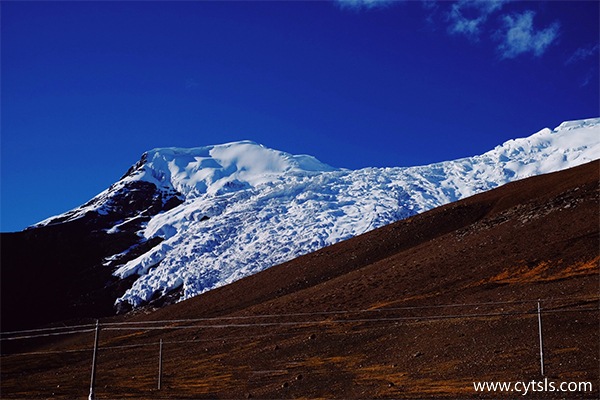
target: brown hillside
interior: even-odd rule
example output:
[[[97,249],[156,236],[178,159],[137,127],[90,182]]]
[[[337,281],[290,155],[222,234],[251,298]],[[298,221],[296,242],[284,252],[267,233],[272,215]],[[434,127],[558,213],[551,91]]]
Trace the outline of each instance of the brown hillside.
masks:
[[[181,303],[155,310],[146,309],[127,316],[101,321],[96,388],[97,399],[194,399],[383,398],[522,398],[522,393],[475,392],[473,381],[501,381],[592,382],[593,391],[528,393],[535,398],[598,398],[600,386],[599,347],[599,161],[572,169],[516,182],[382,228],[291,261]],[[10,341],[19,334],[2,335],[2,399],[31,398],[84,399],[88,395],[93,332]],[[545,375],[541,376],[538,331],[537,299],[541,299]],[[157,391],[158,341],[164,340],[162,388]]]

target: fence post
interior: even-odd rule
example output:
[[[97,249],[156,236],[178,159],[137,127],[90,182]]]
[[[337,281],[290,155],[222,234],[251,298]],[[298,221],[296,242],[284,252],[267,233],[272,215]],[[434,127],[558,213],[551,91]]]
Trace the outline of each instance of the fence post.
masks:
[[[538,323],[539,339],[540,357],[540,361],[541,375],[544,376],[544,362],[543,343],[542,328],[541,309],[540,302],[539,299],[537,303]]]
[[[95,334],[93,354],[92,363],[91,377],[90,384],[90,390],[88,400],[94,400],[95,398],[94,388],[95,384],[96,368],[97,350],[98,348],[99,332],[100,328],[99,323],[99,319],[96,322]]]
[[[162,389],[161,388],[162,374],[162,355],[163,341],[164,340],[160,339],[159,346],[159,355],[158,374],[158,390]]]

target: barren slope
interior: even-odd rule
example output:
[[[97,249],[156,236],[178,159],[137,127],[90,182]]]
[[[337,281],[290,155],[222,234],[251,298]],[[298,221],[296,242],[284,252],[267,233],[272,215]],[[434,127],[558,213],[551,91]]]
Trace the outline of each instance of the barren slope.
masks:
[[[506,393],[484,394],[474,392],[473,381],[540,381],[537,300],[541,298],[546,376],[552,381],[591,381],[594,385],[594,392],[558,393],[529,393],[535,398],[599,398],[599,272],[598,161],[572,169],[521,181],[445,206],[326,248],[175,305],[102,322],[97,381],[97,398],[266,398],[444,398],[507,397]],[[88,391],[93,332],[76,335],[2,341],[2,398],[86,398]],[[157,390],[158,339],[164,339],[162,390]],[[12,352],[38,352],[33,354],[6,354]]]

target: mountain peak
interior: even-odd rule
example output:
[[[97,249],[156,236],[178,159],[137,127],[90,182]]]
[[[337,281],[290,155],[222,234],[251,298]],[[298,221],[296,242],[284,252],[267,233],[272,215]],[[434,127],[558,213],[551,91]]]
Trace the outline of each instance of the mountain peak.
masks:
[[[158,148],[148,151],[134,170],[129,173],[129,179],[141,180],[155,184],[158,188],[173,189],[182,194],[189,199],[204,194],[220,194],[254,187],[276,180],[284,174],[307,174],[338,170],[308,155],[295,155],[271,149],[250,140],[244,140],[222,144],[191,148],[178,148],[174,147]]]

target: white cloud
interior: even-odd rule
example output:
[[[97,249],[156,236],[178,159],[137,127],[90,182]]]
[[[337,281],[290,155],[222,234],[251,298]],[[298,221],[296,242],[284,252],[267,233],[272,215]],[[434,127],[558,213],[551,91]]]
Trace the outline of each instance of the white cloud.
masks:
[[[450,24],[447,30],[452,34],[462,34],[474,40],[478,40],[483,28],[483,24],[488,20],[489,16],[503,7],[507,0],[460,0],[452,4],[451,8],[448,14],[448,20]]]
[[[580,87],[585,87],[589,85],[591,81],[592,77],[592,75],[589,71],[588,74],[581,80]]]
[[[340,7],[358,10],[363,9],[371,9],[385,7],[393,3],[397,3],[399,0],[336,0],[336,1]]]
[[[572,64],[586,59],[595,55],[598,51],[600,46],[596,43],[591,45],[582,47],[577,49],[572,55],[564,64]]]
[[[453,11],[451,13],[451,17],[452,22],[448,29],[450,33],[457,34],[463,34],[473,39],[478,39],[481,29],[481,25],[485,20],[485,18],[481,17],[470,19],[464,17],[458,12],[453,7]]]
[[[187,78],[185,82],[185,88],[189,90],[190,89],[192,89],[198,87],[199,85],[195,78]]]
[[[529,53],[537,57],[541,57],[559,36],[560,24],[555,22],[543,29],[535,29],[533,22],[536,13],[531,10],[510,14],[502,10],[514,0],[463,0],[451,1],[419,0],[426,13],[425,21],[428,25],[429,29],[436,30],[437,26],[443,26],[449,34],[463,36],[474,42],[482,40],[495,40],[498,44],[498,50],[502,59],[513,59],[521,55]],[[357,10],[384,8],[405,2],[407,0],[333,0],[342,8]],[[570,63],[589,57],[599,50],[597,45],[577,50],[566,63]]]
[[[438,3],[434,0],[421,0],[422,7],[427,13],[427,17],[426,15],[425,20],[430,29],[432,28],[435,29],[435,17],[440,7]]]
[[[536,30],[533,26],[533,19],[536,14],[532,11],[527,11],[521,14],[507,15],[503,17],[504,28],[498,32],[498,37],[502,40],[498,48],[503,58],[514,58],[522,54],[531,53],[537,57],[541,56],[553,42],[557,39],[559,31],[559,25],[557,21],[543,30]]]

